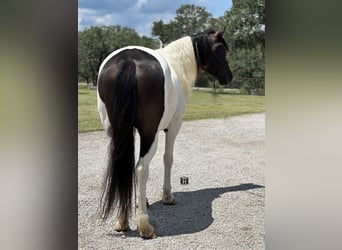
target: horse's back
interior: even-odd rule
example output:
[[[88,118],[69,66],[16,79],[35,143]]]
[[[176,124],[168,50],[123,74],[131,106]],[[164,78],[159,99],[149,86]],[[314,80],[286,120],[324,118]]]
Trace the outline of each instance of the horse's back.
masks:
[[[143,47],[129,46],[113,52],[105,59],[100,68],[98,83],[99,102],[103,101],[107,111],[111,109],[113,93],[115,90],[114,85],[118,84],[117,79],[125,62],[133,62],[136,70],[135,75],[137,83],[137,102],[135,122],[135,126],[139,132],[145,134],[149,137],[154,137],[158,130],[166,129],[169,124],[176,109],[178,96],[177,95],[175,79],[172,79],[170,69],[165,60],[156,51]]]

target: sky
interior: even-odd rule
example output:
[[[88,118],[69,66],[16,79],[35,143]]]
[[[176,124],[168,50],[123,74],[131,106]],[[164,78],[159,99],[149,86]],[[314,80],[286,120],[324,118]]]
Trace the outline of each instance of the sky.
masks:
[[[193,4],[205,7],[208,12],[212,14],[214,18],[224,15],[225,11],[231,8],[232,4],[232,0],[78,0],[78,30],[81,31],[87,27],[99,25],[119,25],[133,28],[137,31],[139,35],[151,36],[152,24],[154,21],[163,20],[164,22],[168,22],[175,17],[176,11],[181,5],[188,4]]]

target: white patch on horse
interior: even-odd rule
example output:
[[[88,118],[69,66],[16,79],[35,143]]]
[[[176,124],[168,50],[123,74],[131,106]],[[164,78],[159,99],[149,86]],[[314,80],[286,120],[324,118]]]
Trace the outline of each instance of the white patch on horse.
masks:
[[[97,89],[97,106],[98,110],[101,120],[103,126],[105,131],[108,136],[111,136],[111,123],[110,123],[106,108],[105,104],[100,97],[100,96]]]
[[[137,187],[138,193],[137,191],[138,211],[139,212],[138,219],[138,229],[141,236],[149,238],[155,238],[154,229],[149,222],[149,218],[147,210],[146,190],[146,186],[148,178],[149,172],[149,165],[152,159],[156,152],[158,143],[158,137],[156,136],[148,152],[144,157],[140,157],[135,169],[137,180]]]
[[[171,68],[175,73],[178,78],[179,82],[180,82],[186,96],[189,94],[191,86],[193,86],[196,80],[197,74],[197,65],[194,51],[192,42],[190,37],[186,36],[171,43],[164,48],[156,50],[161,54],[166,60]]]

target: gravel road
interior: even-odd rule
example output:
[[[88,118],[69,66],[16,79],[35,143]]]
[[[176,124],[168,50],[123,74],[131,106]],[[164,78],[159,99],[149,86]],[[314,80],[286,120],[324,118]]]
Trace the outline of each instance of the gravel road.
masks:
[[[151,224],[155,227],[157,238],[152,240],[146,240],[139,237],[134,214],[130,220],[131,231],[124,233],[118,233],[114,231],[114,220],[113,216],[104,223],[99,217],[99,202],[101,191],[102,174],[106,166],[106,156],[108,140],[103,131],[78,134],[79,181],[78,188],[78,237],[79,249],[216,249],[265,249],[265,202],[264,198],[265,190],[265,114],[253,114],[223,119],[218,119],[184,122],[175,143],[174,162],[172,173],[172,188],[177,202],[176,206],[166,206],[161,203],[161,198],[163,182],[163,174],[164,132],[159,133],[159,144],[157,152],[151,163],[149,178],[147,185],[147,196],[150,204],[149,211]],[[187,176],[189,180],[189,185],[180,185],[180,176]]]

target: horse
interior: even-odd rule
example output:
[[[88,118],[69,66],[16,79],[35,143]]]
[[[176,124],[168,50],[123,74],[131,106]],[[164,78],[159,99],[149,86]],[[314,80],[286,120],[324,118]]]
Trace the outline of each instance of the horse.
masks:
[[[173,152],[175,140],[181,126],[189,91],[194,84],[200,69],[204,70],[216,78],[221,85],[228,85],[232,79],[232,74],[227,61],[226,55],[228,47],[223,37],[225,28],[218,31],[212,29],[176,40],[164,47],[156,50],[139,46],[128,46],[114,51],[105,58],[100,67],[97,84],[97,102],[98,110],[103,127],[110,139],[108,154],[108,165],[104,177],[103,190],[100,207],[102,216],[104,220],[116,209],[118,220],[114,228],[118,232],[129,230],[129,219],[132,208],[133,190],[136,194],[137,210],[137,225],[140,236],[144,238],[153,238],[157,236],[152,225],[150,224],[147,210],[146,187],[149,171],[149,165],[157,149],[158,133],[163,130],[166,134],[164,160],[164,178],[162,203],[172,205],[177,203],[171,192],[171,169],[173,162]],[[139,160],[135,162],[135,134],[137,130],[140,136],[140,147]]]

